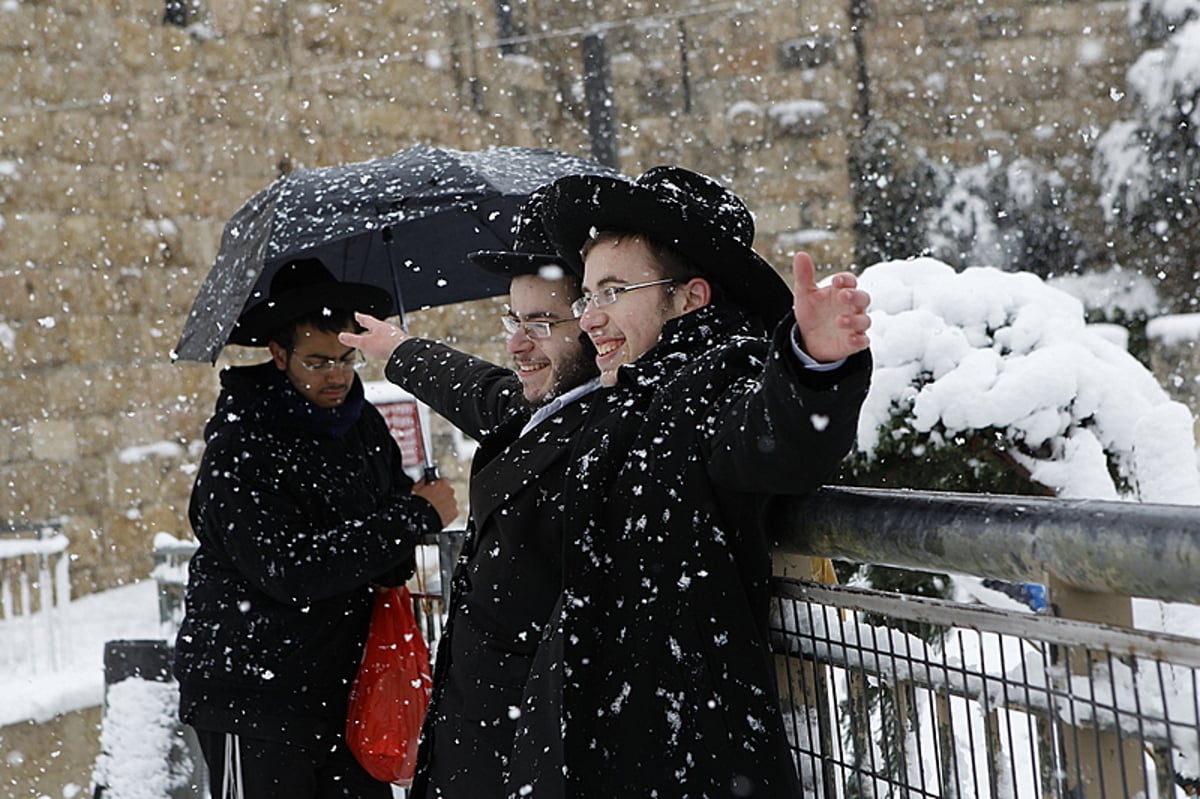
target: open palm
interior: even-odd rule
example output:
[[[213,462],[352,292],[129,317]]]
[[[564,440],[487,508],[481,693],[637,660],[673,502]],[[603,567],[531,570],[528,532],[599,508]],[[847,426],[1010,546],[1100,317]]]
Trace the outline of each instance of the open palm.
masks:
[[[794,284],[794,299],[793,308],[804,351],[819,362],[832,362],[847,357],[868,347],[870,342],[866,332],[871,323],[867,310],[870,303],[870,295],[857,287],[857,278],[849,272],[838,273],[820,287],[815,280],[815,269],[811,258],[805,253],[797,253],[793,262]]]

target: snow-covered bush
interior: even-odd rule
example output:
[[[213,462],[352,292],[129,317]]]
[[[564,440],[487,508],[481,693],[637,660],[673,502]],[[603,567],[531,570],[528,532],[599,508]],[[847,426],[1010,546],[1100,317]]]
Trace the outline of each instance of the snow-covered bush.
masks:
[[[909,487],[1017,493],[1040,491],[1063,497],[1200,503],[1200,488],[1190,410],[1170,398],[1146,368],[1109,338],[1086,326],[1082,303],[1033,275],[982,267],[959,271],[933,258],[875,264],[862,273],[861,285],[872,294],[872,347],[876,369],[858,430],[858,450],[848,462],[845,482]]]
[[[1048,284],[1078,299],[1083,304],[1086,322],[1095,325],[1105,324],[1118,326],[1123,330],[1124,347],[1143,364],[1150,365],[1150,343],[1147,333],[1148,323],[1165,312],[1166,305],[1158,294],[1157,281],[1136,271],[1124,269],[1118,266],[1105,271],[1092,271],[1083,273],[1057,276],[1047,280]]]
[[[997,156],[981,164],[961,166],[931,159],[923,151],[909,147],[894,125],[874,122],[851,157],[857,203],[861,209],[858,224],[858,256],[862,264],[928,254],[956,267],[991,265],[1009,271],[1027,271],[1044,276],[1075,273],[1092,260],[1091,250],[1068,217],[1068,211],[1079,204],[1068,182],[1056,171],[1027,158],[1006,160]]]
[[[1007,162],[997,157],[986,163],[941,172],[941,203],[924,214],[928,254],[957,267],[992,265],[1008,271],[1025,271],[1044,276],[1076,272],[1091,258],[1082,238],[1065,217],[1065,209],[1075,206],[1076,200],[1066,181],[1055,170],[1041,166],[1026,157]]]
[[[1111,125],[1097,141],[1093,164],[1093,178],[1100,191],[1101,209],[1119,248],[1145,261],[1143,269],[1159,276],[1177,312],[1195,312],[1200,301],[1193,253],[1200,242],[1200,210],[1195,199],[1200,188],[1200,4],[1196,0],[1135,0],[1131,4],[1131,25],[1155,45],[1144,52],[1127,72],[1127,86],[1131,95],[1132,115]]]

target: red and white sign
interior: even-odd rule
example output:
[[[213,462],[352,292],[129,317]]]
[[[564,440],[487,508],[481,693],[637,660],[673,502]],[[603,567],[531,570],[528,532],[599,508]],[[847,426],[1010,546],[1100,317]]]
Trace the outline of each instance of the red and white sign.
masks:
[[[425,463],[425,451],[418,405],[415,399],[410,401],[391,402],[375,404],[386,421],[390,431],[401,449],[404,467],[421,466]]]
[[[405,469],[422,467],[433,460],[427,450],[429,435],[427,409],[421,406],[414,396],[387,381],[373,381],[364,383],[366,399],[379,410],[387,423],[390,431],[400,448]]]

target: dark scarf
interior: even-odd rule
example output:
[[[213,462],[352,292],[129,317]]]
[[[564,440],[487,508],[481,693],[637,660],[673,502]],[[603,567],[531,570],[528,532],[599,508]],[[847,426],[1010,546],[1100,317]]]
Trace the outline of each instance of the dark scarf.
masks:
[[[328,408],[319,407],[302,395],[283,371],[275,370],[279,384],[277,392],[280,402],[281,422],[288,426],[297,427],[311,431],[341,437],[358,421],[365,403],[365,394],[362,381],[355,375],[349,392],[344,402],[339,406]]]

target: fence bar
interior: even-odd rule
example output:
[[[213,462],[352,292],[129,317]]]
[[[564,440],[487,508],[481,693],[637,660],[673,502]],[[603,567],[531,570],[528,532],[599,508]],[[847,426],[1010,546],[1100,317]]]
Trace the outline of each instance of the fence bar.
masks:
[[[828,487],[780,507],[776,528],[782,531],[778,550],[785,555],[807,555],[931,571],[955,572],[1009,580],[1043,582],[1050,573],[1077,589],[1200,604],[1200,582],[1194,578],[1200,570],[1200,507],[1093,500],[1069,500],[1006,495],[987,495],[881,489]]]

